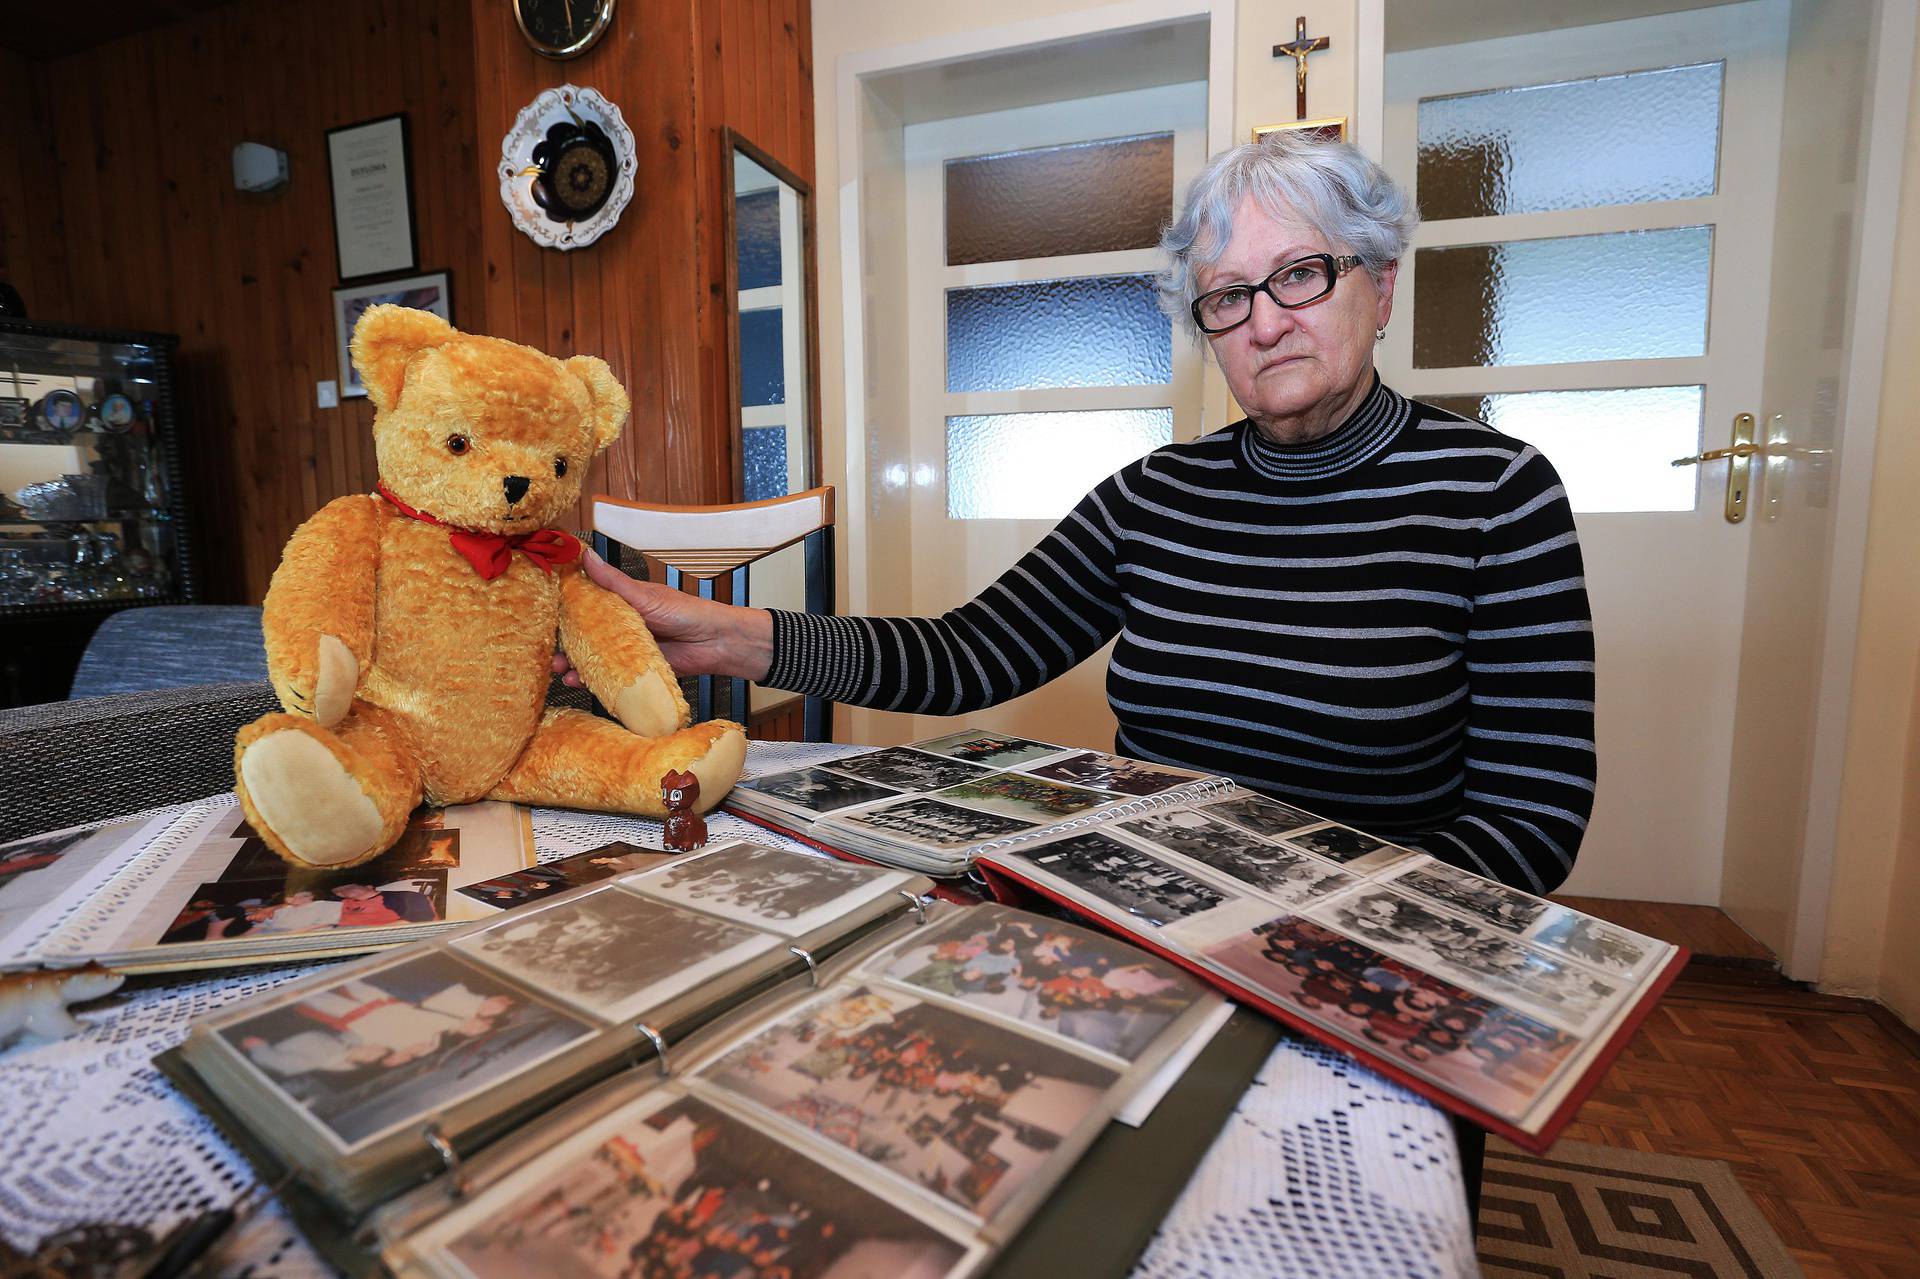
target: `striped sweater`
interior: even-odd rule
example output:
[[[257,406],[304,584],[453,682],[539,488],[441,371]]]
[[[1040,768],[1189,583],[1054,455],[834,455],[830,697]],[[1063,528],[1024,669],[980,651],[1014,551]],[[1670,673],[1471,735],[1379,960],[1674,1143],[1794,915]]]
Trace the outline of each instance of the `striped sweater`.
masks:
[[[1120,726],[1115,753],[1215,773],[1537,894],[1556,888],[1571,870],[1590,812],[1595,778],[1593,637],[1570,504],[1552,467],[1537,451],[1486,426],[1404,398],[1377,382],[1367,401],[1333,433],[1300,447],[1273,446],[1245,421],[1196,441],[1159,449],[1100,483],[1047,538],[975,599],[937,618],[844,618],[777,612],[771,685],[883,710],[959,715],[1013,698],[1065,672],[1117,634],[1106,687]]]

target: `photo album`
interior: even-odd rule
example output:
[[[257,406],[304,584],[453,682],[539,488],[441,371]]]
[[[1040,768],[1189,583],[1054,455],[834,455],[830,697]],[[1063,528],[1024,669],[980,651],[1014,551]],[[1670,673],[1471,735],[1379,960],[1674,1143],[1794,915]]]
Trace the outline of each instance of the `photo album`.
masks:
[[[129,973],[356,954],[417,939],[567,888],[661,863],[666,855],[630,846],[537,865],[530,810],[496,801],[417,812],[393,849],[368,862],[339,871],[296,869],[279,858],[251,829],[236,801],[227,795],[141,820],[48,833],[0,846],[0,971],[99,963]]]
[[[287,1198],[313,1236],[317,1203],[356,1273],[377,1262],[396,1274],[474,1278],[551,1273],[605,1275],[955,1276],[976,1273],[1033,1213],[1116,1113],[1153,1088],[1225,1011],[1220,997],[1177,967],[1110,936],[1001,905],[923,904],[927,878],[733,841],[593,885],[269,992],[202,1021],[161,1064],[271,1176],[287,1169],[300,1190]]]
[[[989,732],[966,731],[741,782],[728,805],[743,816],[880,864],[973,868],[1003,900],[1030,901],[1035,892],[1178,963],[1234,998],[1359,1059],[1470,1120],[1536,1153],[1548,1147],[1686,961],[1685,951],[1213,777]]]

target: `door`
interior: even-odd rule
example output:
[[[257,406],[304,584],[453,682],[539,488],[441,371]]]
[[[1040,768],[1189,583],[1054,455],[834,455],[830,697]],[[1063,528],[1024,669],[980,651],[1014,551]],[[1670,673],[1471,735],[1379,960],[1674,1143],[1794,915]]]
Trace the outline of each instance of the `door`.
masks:
[[[1785,0],[1755,0],[1689,12],[1396,54],[1387,59],[1386,166],[1416,192],[1425,218],[1401,274],[1394,321],[1379,356],[1383,377],[1403,393],[1483,420],[1538,447],[1559,470],[1575,510],[1595,621],[1600,779],[1592,825],[1566,892],[1689,903],[1721,901],[1754,495],[1746,479],[1734,484],[1747,514],[1728,521],[1729,461],[1674,467],[1673,460],[1728,446],[1736,414],[1760,414],[1789,6]]]
[[[905,431],[910,481],[904,530],[874,522],[872,537],[910,536],[916,553],[907,596],[873,600],[875,612],[936,615],[965,602],[1007,570],[1100,480],[1160,444],[1193,438],[1200,432],[1200,353],[1176,335],[1155,301],[1156,241],[1176,195],[1205,159],[1206,84],[1187,83],[916,124],[905,129],[908,420],[880,428]],[[967,722],[1066,744],[1111,748],[1115,726],[1104,692],[1106,648],[1063,677],[1004,706],[967,716]],[[950,731],[950,720],[916,715],[901,740]]]

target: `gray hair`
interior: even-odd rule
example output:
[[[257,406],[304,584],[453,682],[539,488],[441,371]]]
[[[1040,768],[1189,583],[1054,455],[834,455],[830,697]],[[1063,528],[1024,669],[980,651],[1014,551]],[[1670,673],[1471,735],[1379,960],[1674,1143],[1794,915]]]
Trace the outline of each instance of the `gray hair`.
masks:
[[[1350,250],[1374,277],[1406,252],[1420,217],[1410,197],[1375,163],[1349,144],[1315,139],[1301,132],[1281,131],[1217,154],[1188,186],[1182,212],[1164,232],[1160,244],[1169,260],[1156,279],[1162,309],[1197,342],[1202,337],[1190,314],[1200,269],[1218,260],[1228,245],[1235,213],[1248,195],[1270,214],[1300,217],[1333,244]]]

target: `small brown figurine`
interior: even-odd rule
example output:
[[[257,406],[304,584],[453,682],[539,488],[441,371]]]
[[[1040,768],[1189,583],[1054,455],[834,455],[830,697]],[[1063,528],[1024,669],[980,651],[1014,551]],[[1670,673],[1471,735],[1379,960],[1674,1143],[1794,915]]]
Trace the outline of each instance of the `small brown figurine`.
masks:
[[[689,852],[704,847],[709,837],[704,817],[692,810],[700,794],[699,780],[692,771],[665,772],[661,779],[662,800],[667,811],[663,837],[663,848],[670,852]]]

